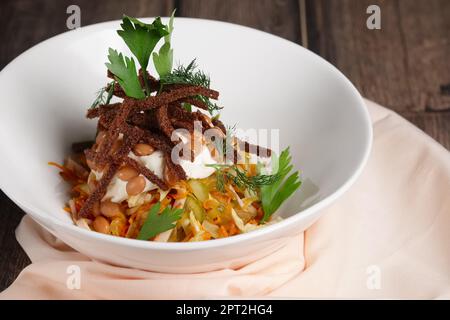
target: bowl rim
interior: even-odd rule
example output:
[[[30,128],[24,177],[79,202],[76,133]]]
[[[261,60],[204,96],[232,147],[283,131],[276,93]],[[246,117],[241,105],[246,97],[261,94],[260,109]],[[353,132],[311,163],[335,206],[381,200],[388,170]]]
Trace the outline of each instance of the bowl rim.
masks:
[[[232,245],[236,243],[264,237],[277,230],[285,229],[290,225],[295,225],[300,219],[305,219],[328,206],[349,189],[360,175],[368,160],[371,151],[373,139],[373,132],[371,120],[363,99],[359,92],[347,77],[333,65],[320,56],[296,43],[273,34],[249,27],[228,22],[206,19],[177,17],[177,21],[182,21],[186,23],[194,23],[215,24],[258,33],[263,35],[269,39],[280,41],[289,46],[294,47],[325,65],[332,72],[345,84],[351,94],[355,96],[359,105],[366,136],[364,153],[360,159],[356,169],[339,188],[315,204],[280,221],[248,233],[240,234],[225,238],[195,242],[157,242],[118,237],[83,229],[73,224],[64,222],[46,214],[43,210],[36,208],[32,205],[18,200],[8,190],[6,182],[0,180],[0,189],[14,202],[35,220],[57,234],[55,230],[55,225],[69,233],[78,233],[85,238],[108,243],[146,249],[168,251],[188,251],[222,247]],[[31,47],[19,55],[6,65],[0,72],[0,77],[24,57],[32,53],[35,49],[65,37],[80,36],[108,28],[116,24],[119,25],[121,20],[112,20],[83,26],[78,30],[69,30],[49,38]],[[154,19],[154,17],[138,18],[144,20]],[[165,20],[169,17],[160,17]]]

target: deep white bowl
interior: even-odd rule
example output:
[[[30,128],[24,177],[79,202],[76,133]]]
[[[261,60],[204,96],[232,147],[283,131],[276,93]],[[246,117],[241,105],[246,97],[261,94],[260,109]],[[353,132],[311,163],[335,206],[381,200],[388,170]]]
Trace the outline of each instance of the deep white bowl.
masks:
[[[304,185],[280,211],[283,221],[256,231],[224,239],[192,243],[159,243],[119,238],[85,230],[74,226],[62,207],[68,199],[67,186],[62,182],[54,168],[47,165],[47,161],[61,161],[70,151],[71,143],[92,138],[95,131],[95,121],[85,119],[85,113],[97,90],[106,83],[104,64],[109,46],[128,53],[122,41],[115,32],[119,26],[119,20],[85,27],[56,36],[28,50],[4,68],[0,74],[0,95],[2,99],[0,109],[0,187],[6,194],[37,222],[75,249],[95,259],[118,265],[165,272],[197,272],[227,267],[237,267],[268,254],[284,245],[288,238],[306,229],[320,217],[322,209],[343,194],[357,178],[367,160],[371,145],[372,131],[369,117],[360,95],[351,83],[334,67],[318,56],[296,44],[266,33],[237,25],[213,21],[176,18],[173,40],[176,59],[186,64],[195,56],[202,69],[211,73],[212,87],[220,91],[220,102],[225,108],[222,113],[224,122],[244,128],[280,129],[281,148],[290,146],[296,168],[302,169]]]

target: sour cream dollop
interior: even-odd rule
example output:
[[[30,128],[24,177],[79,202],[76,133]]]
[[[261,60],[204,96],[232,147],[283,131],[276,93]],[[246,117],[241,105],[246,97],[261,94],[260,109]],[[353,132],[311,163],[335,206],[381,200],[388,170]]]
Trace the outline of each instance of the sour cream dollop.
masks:
[[[195,157],[193,162],[185,159],[180,159],[179,163],[186,173],[187,177],[193,179],[202,179],[208,177],[214,173],[215,169],[206,165],[211,164],[215,164],[217,163],[213,158],[209,150],[206,146],[203,146],[201,152]]]
[[[164,165],[164,154],[160,151],[156,151],[151,154],[147,156],[136,156],[134,153],[130,152],[128,156],[143,165],[156,174],[159,178],[163,179]],[[116,175],[112,180],[109,185],[106,193],[102,200],[109,200],[113,202],[119,203],[130,198],[126,190],[127,181],[120,180]],[[146,183],[143,192],[145,192],[156,189],[159,187],[151,182],[146,178],[144,177]],[[104,173],[101,172],[93,171],[97,181],[99,181]]]
[[[206,165],[218,163],[213,158],[207,146],[203,146],[201,152],[191,161],[183,159],[180,159],[179,163],[186,173],[188,179],[200,179],[205,178],[214,173],[215,169]],[[165,164],[164,154],[158,150],[147,156],[137,156],[132,152],[128,153],[128,157],[135,160],[153,172],[162,180],[164,176]],[[120,180],[116,175],[109,184],[107,191],[102,201],[109,200],[112,202],[119,203],[130,198],[130,195],[126,192],[127,181]],[[142,193],[153,190],[159,187],[141,175],[145,180],[146,184]],[[98,182],[104,173],[97,171],[92,171],[92,172]]]

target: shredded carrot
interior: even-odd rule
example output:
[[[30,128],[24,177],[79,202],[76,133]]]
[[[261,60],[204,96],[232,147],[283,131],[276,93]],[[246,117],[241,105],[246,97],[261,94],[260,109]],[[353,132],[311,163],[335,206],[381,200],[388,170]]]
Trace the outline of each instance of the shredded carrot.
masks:
[[[179,189],[176,189],[176,192],[169,195],[174,199],[176,199],[176,200],[185,198],[187,196],[187,192],[183,191]]]
[[[66,169],[65,167],[57,163],[53,162],[48,162],[48,165],[57,167],[58,168],[62,171],[65,171]]]
[[[229,229],[229,236],[231,236],[239,233],[239,229],[236,226],[234,222],[232,222],[231,224],[230,222]]]
[[[191,233],[187,235],[186,236],[183,240],[183,242],[187,242],[193,238],[193,234]]]
[[[224,237],[228,237],[228,233],[224,225],[221,225],[219,229],[220,234]]]
[[[230,195],[222,193],[222,192],[215,191],[211,191],[211,195],[218,200],[223,203],[226,204],[231,202],[231,198],[232,198]]]
[[[257,173],[257,166],[254,164],[249,164],[248,167],[248,171],[251,176],[255,176]]]
[[[208,209],[212,209],[216,208],[218,204],[216,200],[210,199],[208,199],[203,202],[203,207],[208,210]]]
[[[212,238],[210,233],[206,231],[203,233],[203,240],[210,240]]]
[[[236,209],[237,203],[233,200],[235,196],[234,192],[231,192],[228,183],[224,192],[216,190],[217,181],[216,176],[213,175],[205,179],[200,180],[206,187],[209,191],[209,199],[202,201],[196,198],[186,181],[179,181],[170,191],[165,198],[161,200],[161,193],[157,190],[148,191],[150,201],[147,201],[137,207],[129,208],[127,200],[119,204],[127,214],[122,215],[121,220],[113,222],[114,235],[124,237],[135,238],[139,232],[146,217],[148,212],[157,202],[161,202],[161,211],[168,206],[174,206],[176,202],[183,203],[177,200],[185,199],[188,195],[194,197],[204,209],[210,222],[219,227],[218,232],[220,237],[227,237],[242,233],[233,220],[231,214],[233,209]],[[59,171],[60,176],[71,185],[71,198],[75,211],[79,212],[87,200],[92,189],[87,183],[88,177],[84,176],[78,176],[76,172],[63,165],[53,162],[49,162],[48,165],[56,167]],[[264,214],[261,204],[256,197],[249,197],[245,198],[243,191],[233,185],[234,190],[240,197],[244,197],[244,208],[239,209],[246,210],[249,206],[253,206],[251,212],[254,214],[256,208],[256,216],[247,222],[257,226]],[[195,238],[195,232],[189,230],[183,239],[174,239],[177,241],[189,242],[193,239],[198,240],[208,240],[212,238],[211,234],[205,230],[201,236]],[[256,165],[247,165],[246,170],[251,174],[256,174]],[[72,216],[73,214],[70,206],[67,203],[63,210]],[[90,179],[90,184],[95,180]]]

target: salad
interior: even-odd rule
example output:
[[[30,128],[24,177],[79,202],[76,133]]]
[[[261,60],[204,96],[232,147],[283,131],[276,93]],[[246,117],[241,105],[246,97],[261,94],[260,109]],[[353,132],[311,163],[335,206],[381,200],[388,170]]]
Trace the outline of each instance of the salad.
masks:
[[[72,146],[74,153],[66,159],[64,164],[48,163],[59,168],[61,177],[71,185],[71,196],[65,208],[77,226],[90,230],[111,235],[148,241],[173,242],[200,241],[227,237],[252,231],[278,221],[272,216],[280,207],[300,186],[299,173],[292,167],[289,149],[285,149],[277,156],[272,150],[251,144],[238,138],[233,127],[227,127],[220,120],[221,107],[215,103],[220,93],[210,87],[210,78],[196,66],[196,59],[186,65],[173,66],[174,59],[171,38],[174,27],[174,14],[166,25],[157,17],[150,25],[128,15],[123,17],[121,27],[117,32],[134,56],[128,57],[110,47],[106,65],[109,82],[99,92],[97,97],[87,112],[87,119],[97,119],[97,133],[94,141],[77,143]],[[155,77],[148,72],[151,61],[159,77]],[[159,50],[155,49],[160,42]]]

